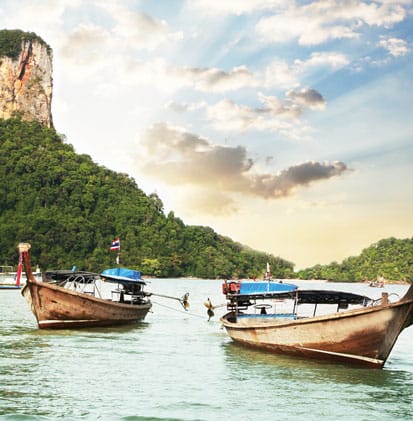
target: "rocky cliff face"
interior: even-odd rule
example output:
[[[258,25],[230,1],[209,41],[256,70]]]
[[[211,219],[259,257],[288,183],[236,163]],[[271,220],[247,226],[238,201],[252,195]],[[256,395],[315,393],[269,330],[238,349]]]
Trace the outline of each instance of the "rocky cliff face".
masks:
[[[7,31],[8,39],[0,39],[2,49],[0,49],[0,118],[6,119],[17,114],[21,115],[24,120],[36,120],[49,127],[53,127],[51,108],[53,81],[52,83],[52,52],[49,46],[37,37],[25,37],[23,32],[18,31],[19,37],[14,36],[12,42],[18,46],[13,50],[10,46],[10,34],[14,31]],[[6,31],[1,31],[1,37]]]

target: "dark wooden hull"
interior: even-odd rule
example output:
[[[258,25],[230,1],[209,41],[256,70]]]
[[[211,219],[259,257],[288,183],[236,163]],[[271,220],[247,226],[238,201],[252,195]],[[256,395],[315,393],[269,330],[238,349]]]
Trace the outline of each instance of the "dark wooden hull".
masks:
[[[151,308],[151,303],[137,304],[128,304],[115,302],[95,297],[91,295],[66,289],[62,287],[32,279],[28,279],[27,283],[22,290],[22,294],[30,304],[32,311],[36,318],[39,328],[44,329],[78,328],[83,327],[106,326],[110,326],[133,323],[143,320]]]
[[[413,284],[403,299],[395,303],[387,304],[340,312],[334,314],[294,320],[267,318],[235,318],[233,312],[227,314],[220,319],[230,337],[235,341],[248,346],[267,350],[272,352],[296,355],[323,360],[331,360],[370,367],[382,367],[386,361],[398,337],[402,330],[413,324]]]

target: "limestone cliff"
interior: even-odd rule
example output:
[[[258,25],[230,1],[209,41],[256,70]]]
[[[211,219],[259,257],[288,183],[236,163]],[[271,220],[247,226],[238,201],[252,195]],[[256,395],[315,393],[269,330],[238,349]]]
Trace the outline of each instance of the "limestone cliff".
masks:
[[[51,108],[53,81],[52,80],[52,50],[42,39],[35,34],[16,30],[0,30],[0,118],[6,119],[19,114],[25,120],[37,120],[45,126],[53,127]]]

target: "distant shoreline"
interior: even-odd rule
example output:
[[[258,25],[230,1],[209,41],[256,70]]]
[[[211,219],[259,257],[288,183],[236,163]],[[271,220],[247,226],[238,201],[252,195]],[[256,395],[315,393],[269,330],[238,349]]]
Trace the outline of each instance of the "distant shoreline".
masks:
[[[375,281],[339,281],[320,279],[300,279],[296,278],[286,279],[276,278],[278,279],[272,279],[271,282],[281,282],[285,283],[298,282],[306,282],[329,283],[333,284],[336,283],[355,284],[353,283],[365,284],[367,285]],[[191,276],[187,276],[168,278],[160,278],[152,276],[147,276],[143,275],[143,280],[148,279],[148,280],[155,279],[185,279],[197,281],[203,281],[208,280],[219,281],[223,282],[225,279],[200,278]],[[384,286],[389,285],[408,285],[412,282],[406,281],[387,280],[384,282]],[[233,281],[242,281],[253,282],[266,281],[263,279],[253,279],[244,278],[240,279],[226,279]]]

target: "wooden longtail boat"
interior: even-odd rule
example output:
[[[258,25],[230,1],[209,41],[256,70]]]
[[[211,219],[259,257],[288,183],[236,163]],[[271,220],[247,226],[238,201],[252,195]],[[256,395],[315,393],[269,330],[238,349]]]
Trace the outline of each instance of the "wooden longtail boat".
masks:
[[[22,288],[22,295],[26,298],[37,321],[39,328],[44,329],[72,328],[102,326],[111,326],[132,323],[143,320],[151,308],[152,304],[148,298],[151,294],[143,291],[144,281],[118,277],[113,282],[123,285],[123,289],[118,289],[117,300],[101,298],[95,295],[95,288],[78,290],[79,282],[83,287],[87,284],[92,284],[100,275],[81,271],[77,278],[63,279],[62,283],[46,282],[35,279],[32,272],[29,253],[30,243],[21,243],[18,247],[24,263],[27,279],[26,285]],[[109,274],[106,280],[111,281]]]
[[[413,283],[402,298],[396,302],[390,302],[386,293],[377,301],[364,296],[345,292],[317,290],[305,290],[295,289],[285,292],[254,292],[250,290],[244,294],[237,282],[224,283],[224,293],[227,299],[227,307],[230,311],[220,319],[228,334],[234,341],[244,345],[278,353],[289,354],[322,360],[329,360],[380,369],[385,363],[400,333],[406,328],[413,324]],[[301,304],[314,304],[313,314],[300,317],[298,309]],[[334,305],[335,313],[316,315],[316,311],[320,310],[321,304]],[[285,312],[286,301],[292,302],[292,311]],[[277,306],[284,306],[282,315],[275,311]],[[251,315],[251,308],[255,308],[256,313]],[[274,307],[274,312],[268,312]]]

